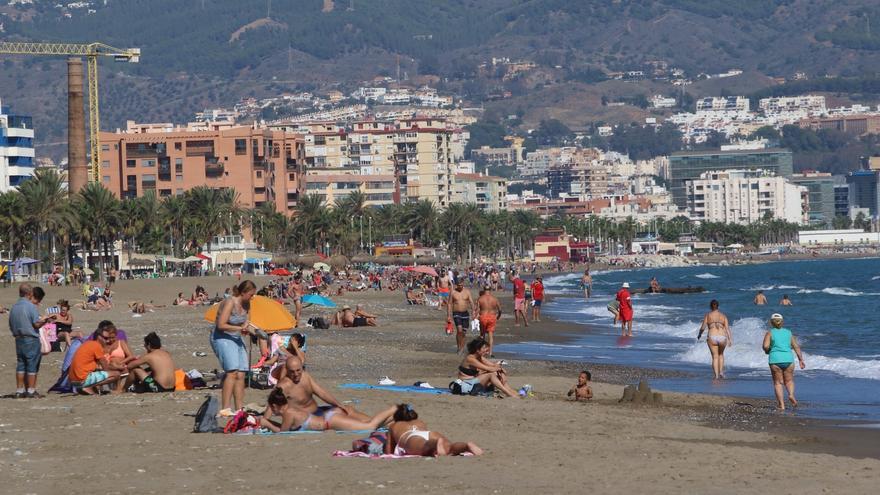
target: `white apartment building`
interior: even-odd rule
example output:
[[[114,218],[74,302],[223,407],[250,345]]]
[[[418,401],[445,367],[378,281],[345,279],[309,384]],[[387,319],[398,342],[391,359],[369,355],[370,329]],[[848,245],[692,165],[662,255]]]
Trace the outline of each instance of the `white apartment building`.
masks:
[[[760,221],[767,215],[793,223],[804,224],[808,223],[808,188],[790,183],[785,178],[774,176],[763,170],[730,170],[705,172],[696,180],[686,181],[687,206],[688,214],[692,220],[697,221],[747,224]]]
[[[507,209],[507,182],[504,178],[478,174],[455,174],[454,179],[452,203],[475,203],[480,210],[491,212],[499,212]]]
[[[704,111],[725,111],[748,112],[750,109],[750,103],[748,98],[741,96],[731,96],[727,97],[707,97],[697,100],[696,105],[697,112]]]
[[[676,99],[672,97],[666,97],[662,95],[655,95],[651,98],[650,103],[653,108],[671,108],[675,107],[676,103]]]
[[[12,115],[9,109],[3,106],[0,100],[0,192],[6,192],[17,187],[24,181],[33,176],[35,168],[34,159],[35,155],[33,142],[34,138],[34,132],[31,117]]]
[[[384,96],[388,92],[387,88],[381,87],[360,87],[353,95],[355,98],[360,99],[367,101],[377,101]]]
[[[824,96],[816,95],[800,95],[802,96],[765,98],[759,100],[759,110],[765,114],[772,114],[796,112],[805,112],[809,114],[824,114],[826,111],[826,101]]]
[[[411,103],[412,96],[408,89],[392,89],[377,99],[379,102],[386,105],[403,105]]]

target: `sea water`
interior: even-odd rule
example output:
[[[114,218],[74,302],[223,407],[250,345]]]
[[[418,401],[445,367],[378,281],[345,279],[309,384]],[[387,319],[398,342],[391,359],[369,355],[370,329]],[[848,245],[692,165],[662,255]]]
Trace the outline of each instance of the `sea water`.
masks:
[[[498,351],[514,353],[526,358],[582,361],[588,369],[590,363],[617,364],[684,371],[682,378],[652,380],[654,388],[676,391],[710,393],[772,399],[773,394],[767,358],[761,347],[771,313],[779,312],[800,343],[805,356],[806,370],[796,370],[796,395],[801,403],[798,413],[816,417],[877,421],[880,415],[880,259],[857,259],[778,262],[752,265],[623,270],[593,273],[593,296],[585,302],[580,285],[581,274],[549,275],[543,280],[551,300],[542,308],[545,315],[578,325],[567,344],[523,342],[497,345]],[[625,280],[634,288],[647,287],[651,276],[656,276],[663,287],[703,286],[707,292],[696,294],[646,294],[633,296],[634,316],[634,338],[622,338],[606,307]],[[726,380],[712,380],[711,360],[704,333],[702,340],[696,341],[701,319],[715,298],[730,321],[734,344],[725,351]],[[757,291],[762,289],[769,303],[759,307],[752,302]],[[794,306],[780,306],[782,296],[788,295]]]

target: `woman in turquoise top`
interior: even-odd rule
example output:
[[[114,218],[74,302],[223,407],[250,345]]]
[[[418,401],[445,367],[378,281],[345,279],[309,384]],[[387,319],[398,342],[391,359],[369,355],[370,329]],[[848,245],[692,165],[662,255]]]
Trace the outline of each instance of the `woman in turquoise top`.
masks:
[[[782,327],[783,323],[783,316],[777,313],[772,315],[770,320],[771,328],[765,335],[763,342],[763,350],[767,353],[777,402],[777,408],[781,411],[785,409],[783,384],[788,391],[789,400],[794,408],[798,403],[795,397],[794,374],[793,361],[796,354],[801,369],[805,369],[805,364],[801,350],[796,339],[788,329]]]

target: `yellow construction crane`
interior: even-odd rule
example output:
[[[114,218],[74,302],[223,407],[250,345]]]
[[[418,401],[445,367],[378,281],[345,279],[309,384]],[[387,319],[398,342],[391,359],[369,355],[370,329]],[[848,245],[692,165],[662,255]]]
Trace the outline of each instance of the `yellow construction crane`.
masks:
[[[84,44],[60,43],[0,42],[0,54],[71,56],[83,56],[87,58],[87,66],[89,117],[89,141],[91,161],[90,166],[91,180],[100,181],[100,167],[101,161],[98,135],[100,127],[97,62],[97,57],[112,57],[117,61],[125,61],[131,63],[139,63],[140,53],[140,48],[119,49],[99,42]],[[69,142],[69,146],[75,145]]]

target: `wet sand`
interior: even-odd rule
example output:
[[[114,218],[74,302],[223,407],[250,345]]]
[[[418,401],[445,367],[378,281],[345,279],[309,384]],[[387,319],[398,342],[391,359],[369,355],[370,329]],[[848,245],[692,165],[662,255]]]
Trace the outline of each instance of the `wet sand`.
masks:
[[[445,433],[451,440],[473,440],[487,451],[479,458],[380,460],[331,458],[332,450],[348,448],[357,435],[330,433],[294,436],[245,436],[191,433],[193,414],[209,391],[200,390],[167,394],[82,397],[52,395],[40,400],[0,399],[0,482],[5,493],[144,493],[287,492],[506,493],[546,492],[551,493],[873,493],[880,481],[880,431],[831,427],[826,423],[771,412],[770,385],[766,400],[665,393],[662,407],[618,404],[624,384],[669,372],[627,367],[593,366],[595,400],[585,404],[562,400],[583,364],[513,360],[508,365],[513,386],[531,383],[536,395],[526,400],[481,398],[341,390],[335,385],[346,382],[373,382],[387,374],[402,385],[424,380],[441,388],[454,379],[458,360],[453,337],[445,336],[442,311],[405,305],[402,293],[353,292],[336,299],[340,303],[365,303],[367,310],[381,315],[378,328],[309,330],[308,370],[336,396],[371,414],[392,403],[410,402],[430,428]],[[197,282],[213,294],[232,284],[231,278],[171,279],[120,281],[113,311],[98,313],[74,310],[75,325],[91,331],[101,319],[110,319],[128,333],[133,351],[140,352],[143,335],[156,330],[180,368],[210,371],[218,365],[207,342],[210,325],[201,318],[205,308],[169,307],[132,319],[124,303],[135,298],[167,305],[178,291],[190,292]],[[571,326],[548,321],[516,330],[509,308],[500,323],[496,341],[564,339]],[[14,343],[8,331],[0,331],[0,393],[14,392]],[[42,392],[57,378],[61,355],[55,352],[43,359],[39,387]],[[60,297],[78,299],[75,288],[47,288],[46,307]],[[0,304],[9,307],[18,295],[13,287],[0,290]],[[245,401],[264,403],[267,391],[249,389]],[[303,319],[321,311],[308,307]],[[509,292],[499,296],[508,306]]]

